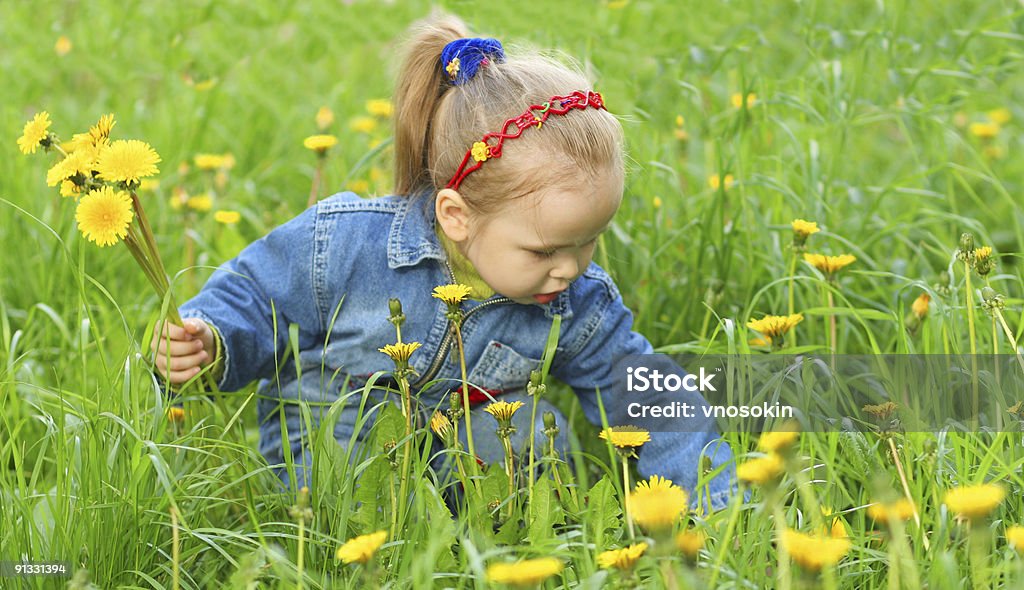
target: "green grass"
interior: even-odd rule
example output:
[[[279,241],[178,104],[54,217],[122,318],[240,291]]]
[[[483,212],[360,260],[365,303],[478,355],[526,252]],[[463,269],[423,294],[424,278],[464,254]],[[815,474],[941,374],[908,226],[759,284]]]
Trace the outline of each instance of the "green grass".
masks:
[[[109,112],[117,115],[114,137],[146,139],[162,156],[160,187],[145,199],[158,239],[180,301],[195,292],[216,265],[304,208],[316,161],[302,146],[320,106],[333,108],[340,141],[325,165],[325,193],[365,180],[370,193],[387,195],[391,172],[388,148],[364,160],[371,147],[391,136],[385,120],[369,134],[349,129],[369,99],[390,97],[399,37],[412,21],[429,13],[429,4],[352,2],[27,2],[0,2],[0,236],[0,558],[66,559],[101,588],[173,588],[177,564],[181,588],[242,587],[257,576],[266,587],[297,587],[299,527],[289,511],[297,496],[283,492],[257,451],[253,388],[228,396],[223,410],[203,398],[187,402],[190,419],[170,426],[142,350],[161,307],[124,248],[97,249],[77,235],[72,204],[44,185],[51,156],[22,156],[15,143],[27,118],[46,109],[65,138]],[[1016,2],[632,2],[618,9],[603,3],[440,3],[481,32],[512,44],[558,49],[588,64],[611,111],[623,119],[631,161],[623,207],[598,253],[636,315],[636,329],[667,351],[749,352],[747,320],[788,311],[791,219],[816,220],[824,231],[809,238],[810,251],[858,256],[834,289],[839,353],[937,353],[969,351],[963,266],[953,259],[962,231],[996,250],[999,264],[986,283],[1006,297],[1005,317],[1017,341],[1022,337],[1023,164],[1020,160],[1024,12]],[[643,557],[636,573],[646,586],[663,587],[664,567],[677,572],[679,583],[753,589],[784,582],[774,541],[773,505],[790,525],[807,530],[819,503],[839,511],[851,534],[852,550],[824,580],[825,588],[908,587],[914,575],[929,588],[1020,587],[1024,569],[1004,538],[1005,527],[1023,521],[1021,434],[911,434],[895,438],[922,523],[906,525],[906,545],[876,540],[864,505],[903,488],[884,440],[850,433],[803,434],[797,453],[806,469],[788,474],[775,498],[756,489],[752,502],[691,520],[710,537],[694,568],[675,555]],[[554,389],[591,459],[569,475],[591,499],[586,508],[534,489],[553,521],[491,535],[449,518],[429,474],[416,479],[408,526],[383,549],[385,583],[393,587],[486,587],[485,566],[513,556],[555,555],[567,563],[560,583],[596,588],[617,578],[599,570],[596,553],[625,543],[617,463],[585,425],[566,390]],[[310,588],[365,587],[364,571],[333,559],[344,540],[386,526],[388,469],[377,444],[351,463],[329,435],[318,438],[313,520],[304,526],[304,583]],[[238,226],[219,226],[209,213],[184,214],[170,205],[175,186],[200,194],[211,180],[177,168],[198,153],[226,153],[237,161],[213,206],[242,212]],[[944,492],[955,485],[996,480],[1010,492],[990,521],[973,527],[987,564],[970,555],[968,530],[941,504]],[[822,351],[828,339],[827,283],[802,262],[795,271],[795,310],[807,313],[795,332],[796,345]],[[978,351],[1012,353],[1006,337],[976,308]],[[975,137],[968,127],[999,107],[1013,114],[993,139]],[[914,335],[903,327],[912,301],[923,291],[932,295],[930,316]],[[747,434],[726,435],[741,458],[756,445]],[[709,188],[709,175],[732,174],[736,183],[726,190]],[[197,246],[193,269],[183,255],[186,225]],[[891,554],[903,553],[903,581],[890,579]],[[757,94],[749,110],[732,107],[733,93]],[[74,45],[62,58],[53,49],[62,34]],[[386,422],[376,428],[381,442],[398,427]],[[54,580],[34,579],[27,587],[55,587]],[[808,581],[792,566],[793,588]]]

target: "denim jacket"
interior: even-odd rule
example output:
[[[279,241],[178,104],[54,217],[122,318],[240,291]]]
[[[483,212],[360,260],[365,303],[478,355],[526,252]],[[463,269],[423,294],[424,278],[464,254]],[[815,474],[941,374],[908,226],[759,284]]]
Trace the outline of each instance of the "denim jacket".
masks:
[[[402,328],[403,341],[422,343],[409,362],[419,376],[412,384],[424,406],[435,407],[461,382],[457,355],[449,354],[453,342],[444,303],[432,296],[433,287],[453,282],[443,249],[435,233],[433,201],[428,195],[363,199],[349,192],[329,197],[255,242],[215,272],[199,294],[180,308],[181,317],[200,317],[220,333],[224,371],[218,386],[223,390],[236,390],[257,379],[261,395],[308,401],[332,399],[348,377],[350,387],[359,386],[374,372],[393,370],[393,363],[377,349],[395,341],[395,328],[389,321],[389,298],[400,298],[407,319]],[[550,304],[518,304],[498,294],[484,301],[465,301],[462,329],[469,383],[491,393],[523,389],[540,362],[554,315],[560,314],[563,322],[550,374],[573,388],[589,421],[600,425],[597,391],[601,393],[610,424],[628,424],[629,420],[611,397],[612,367],[622,355],[651,353],[652,345],[631,329],[633,319],[610,276],[594,263]],[[655,432],[639,452],[638,469],[643,477],[659,474],[690,490],[695,486],[702,452],[717,466],[732,459],[710,421],[691,432]],[[731,464],[709,486],[713,505],[721,505],[730,491]],[[300,379],[292,357],[284,359],[290,324],[298,325]]]

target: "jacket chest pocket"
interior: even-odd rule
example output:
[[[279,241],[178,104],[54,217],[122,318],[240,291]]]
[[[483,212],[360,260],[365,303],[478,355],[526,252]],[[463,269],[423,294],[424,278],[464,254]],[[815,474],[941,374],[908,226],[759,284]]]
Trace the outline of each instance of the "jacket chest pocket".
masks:
[[[501,392],[519,389],[524,390],[529,380],[531,371],[539,369],[542,361],[523,356],[507,345],[491,339],[480,359],[472,369],[468,377],[471,384],[479,388]]]

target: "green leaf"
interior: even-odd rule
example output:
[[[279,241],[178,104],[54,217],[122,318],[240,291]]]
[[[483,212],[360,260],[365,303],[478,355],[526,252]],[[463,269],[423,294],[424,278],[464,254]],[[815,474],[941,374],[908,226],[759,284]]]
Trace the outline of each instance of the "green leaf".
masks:
[[[564,524],[565,520],[563,508],[556,497],[554,492],[552,480],[544,476],[535,484],[533,492],[533,502],[528,508],[529,519],[528,538],[531,543],[549,539],[554,536],[552,528],[554,524]]]

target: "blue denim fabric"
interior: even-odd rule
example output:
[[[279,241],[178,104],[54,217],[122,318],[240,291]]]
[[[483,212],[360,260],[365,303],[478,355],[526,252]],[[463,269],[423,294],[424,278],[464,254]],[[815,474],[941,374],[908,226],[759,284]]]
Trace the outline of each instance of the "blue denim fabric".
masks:
[[[452,282],[443,248],[435,235],[433,201],[428,195],[366,199],[345,192],[324,200],[252,244],[216,271],[198,295],[180,307],[181,316],[201,318],[220,332],[224,349],[224,372],[219,385],[222,390],[236,390],[257,379],[260,402],[260,450],[272,464],[282,460],[280,414],[277,400],[331,403],[336,400],[346,378],[358,386],[376,372],[392,370],[392,361],[377,349],[395,340],[395,329],[388,321],[388,298],[400,298],[407,319],[402,329],[403,341],[419,341],[423,346],[411,356],[410,365],[422,378],[413,384],[424,407],[437,407],[461,381],[457,356],[447,353],[451,343],[445,305],[431,295],[433,287]],[[491,392],[522,391],[532,369],[538,368],[554,314],[562,315],[561,333],[550,373],[576,391],[587,419],[600,425],[597,391],[601,393],[610,424],[629,424],[624,404],[616,404],[610,393],[614,361],[624,355],[652,353],[651,343],[631,330],[632,318],[610,276],[594,263],[550,304],[519,305],[500,296],[464,303],[465,318],[462,329],[470,383]],[[639,453],[638,470],[644,478],[657,473],[692,491],[696,484],[701,454],[709,455],[714,466],[732,461],[731,450],[719,438],[712,421],[706,420],[685,432],[656,432]],[[298,463],[305,454],[297,406],[286,403],[284,408],[293,458]],[[730,493],[734,470],[730,464],[709,486],[714,507],[724,505]],[[285,357],[290,323],[298,325],[300,379],[292,357]],[[355,424],[354,414],[345,411],[334,432],[341,444],[348,444]],[[659,404],[655,393],[647,401]],[[320,412],[311,412],[316,423]]]

